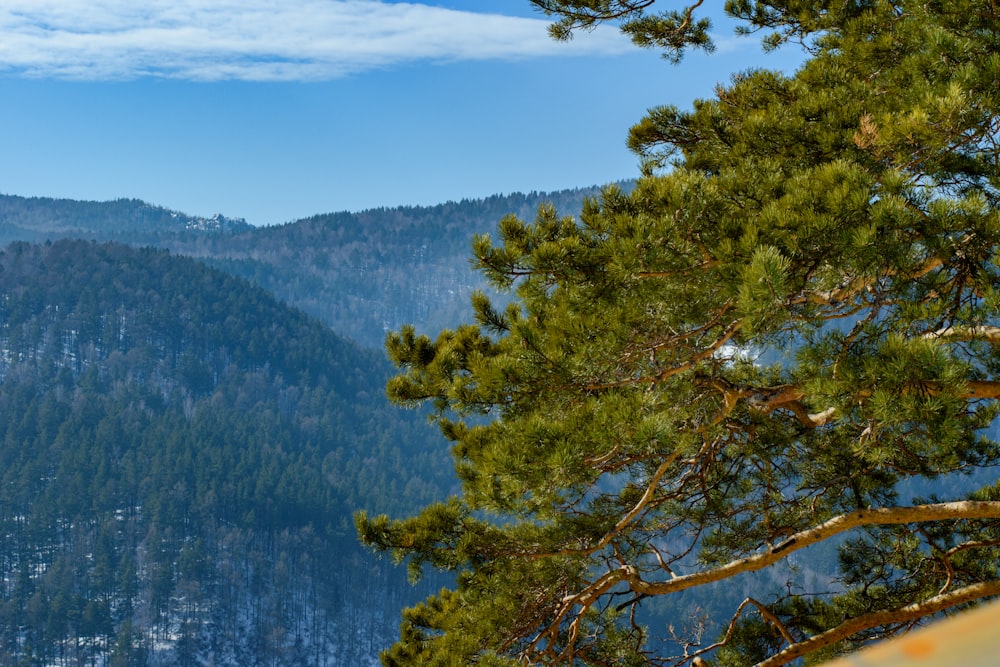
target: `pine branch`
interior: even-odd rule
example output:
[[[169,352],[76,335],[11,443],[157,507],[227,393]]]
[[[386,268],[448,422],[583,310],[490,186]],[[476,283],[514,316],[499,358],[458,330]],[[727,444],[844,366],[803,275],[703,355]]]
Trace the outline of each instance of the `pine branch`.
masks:
[[[817,526],[794,534],[765,552],[737,560],[716,568],[674,577],[668,581],[658,582],[643,581],[634,566],[625,566],[620,570],[634,592],[652,595],[663,595],[723,580],[745,572],[757,571],[779,562],[795,551],[823,541],[854,528],[877,525],[895,525],[938,521],[987,518],[1000,519],[1000,501],[958,501],[945,503],[912,506],[864,509],[834,517]]]
[[[780,652],[756,665],[756,667],[780,667],[817,650],[836,643],[864,630],[892,624],[911,622],[954,607],[992,596],[1000,595],[1000,580],[992,580],[963,587],[898,609],[875,612],[847,620],[838,626],[800,642],[790,645]]]
[[[937,340],[938,339],[944,339],[964,341],[975,340],[983,340],[992,344],[1000,343],[1000,327],[980,325],[982,326],[958,327],[946,327],[924,334],[924,338]]]

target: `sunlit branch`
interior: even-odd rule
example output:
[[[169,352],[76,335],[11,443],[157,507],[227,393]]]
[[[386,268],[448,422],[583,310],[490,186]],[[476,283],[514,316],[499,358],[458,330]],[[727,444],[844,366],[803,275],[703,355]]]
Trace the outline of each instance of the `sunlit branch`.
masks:
[[[756,607],[761,616],[775,627],[789,645],[795,644],[794,639],[786,627],[765,605],[748,596],[739,606],[731,619],[723,636],[720,640],[695,652],[692,657],[696,657],[713,651],[729,643],[736,628],[739,619],[746,607],[751,604]]]
[[[991,343],[1000,343],[1000,327],[981,325],[983,326],[959,327],[945,327],[924,335],[925,338],[932,339],[961,340],[959,341],[982,340]]]
[[[836,535],[858,527],[877,525],[893,525],[950,520],[994,518],[1000,520],[1000,502],[984,501],[958,501],[945,503],[900,507],[863,509],[834,517],[818,526],[796,533],[764,552],[734,561],[719,567],[673,578],[662,582],[650,582],[642,580],[637,569],[630,565],[622,568],[624,575],[633,591],[652,595],[663,595],[726,579],[741,573],[760,570],[782,560],[792,553],[806,547],[826,540]]]
[[[1000,595],[1000,580],[969,585],[898,609],[875,612],[850,619],[835,627],[801,642],[790,645],[780,652],[756,665],[756,667],[780,667],[812,652],[847,638],[863,630],[891,624],[897,624],[916,620],[953,607],[991,596]]]

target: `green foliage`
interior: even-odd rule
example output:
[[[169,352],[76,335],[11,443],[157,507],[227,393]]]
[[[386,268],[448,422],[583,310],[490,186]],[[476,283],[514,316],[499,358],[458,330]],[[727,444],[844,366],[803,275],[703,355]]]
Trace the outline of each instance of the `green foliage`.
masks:
[[[987,436],[999,411],[997,257],[1000,246],[999,69],[996,9],[976,2],[731,2],[726,9],[749,30],[769,30],[768,44],[800,39],[811,56],[797,73],[744,72],[687,111],[659,107],[633,129],[629,143],[644,159],[644,177],[630,193],[611,186],[572,218],[542,206],[533,224],[508,215],[495,235],[474,238],[474,265],[494,287],[513,296],[503,307],[480,293],[473,298],[473,323],[424,337],[409,326],[389,337],[388,352],[401,371],[388,385],[389,396],[401,404],[431,402],[462,482],[462,496],[403,521],[358,516],[361,539],[419,569],[430,566],[458,572],[457,584],[407,615],[401,640],[385,664],[463,664],[504,659],[553,664],[683,664],[701,650],[724,664],[787,664],[803,656],[815,661],[886,636],[936,613],[999,593],[996,532],[1000,513],[995,488],[974,496],[958,478],[1000,463],[1000,446]],[[556,36],[611,20],[642,44],[676,51],[703,43],[697,6],[653,13],[654,2],[553,0],[533,3],[556,17]],[[641,602],[740,575],[755,598],[714,609],[718,645],[656,634]],[[796,578],[791,555],[816,542],[840,549],[839,569],[820,581]]]
[[[648,0],[530,0],[535,6],[548,15],[555,15],[560,18],[550,27],[550,34],[556,39],[569,40],[574,30],[595,28],[598,23],[610,20],[618,21],[622,30],[639,46],[663,49],[672,60],[678,61],[686,49],[696,47],[713,52],[714,46],[709,37],[710,20],[693,16],[693,7],[686,7],[679,11],[673,9],[654,14],[644,12],[653,3]]]

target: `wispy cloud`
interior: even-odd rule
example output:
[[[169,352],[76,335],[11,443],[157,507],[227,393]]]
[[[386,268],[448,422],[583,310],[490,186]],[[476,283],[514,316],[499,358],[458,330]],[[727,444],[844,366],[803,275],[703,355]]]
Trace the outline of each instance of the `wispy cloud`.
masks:
[[[461,11],[419,4],[356,0],[4,0],[0,5],[0,71],[24,76],[90,80],[113,80],[156,77],[202,80],[245,80],[270,81],[334,79],[351,73],[413,61],[444,61],[529,58],[590,53],[616,53],[633,48],[613,29],[595,31],[568,43],[556,43],[546,35],[546,20]]]

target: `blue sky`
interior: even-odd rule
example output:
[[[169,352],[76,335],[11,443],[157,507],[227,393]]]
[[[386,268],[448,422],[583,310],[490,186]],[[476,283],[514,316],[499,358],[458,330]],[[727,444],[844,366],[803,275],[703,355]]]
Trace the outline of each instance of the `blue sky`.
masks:
[[[365,0],[3,0],[0,9],[0,193],[94,200],[136,198],[194,215],[221,213],[257,224],[276,224],[319,213],[408,204],[423,205],[517,191],[543,191],[598,184],[636,175],[638,161],[624,146],[627,129],[651,106],[668,103],[686,107],[732,73],[753,65],[788,69],[796,57],[786,54],[764,56],[756,39],[736,39],[727,25],[716,27],[720,49],[713,55],[693,54],[674,67],[653,52],[636,49],[611,28],[580,34],[570,43],[554,43],[546,34],[547,21],[522,0],[459,0],[412,3]]]

